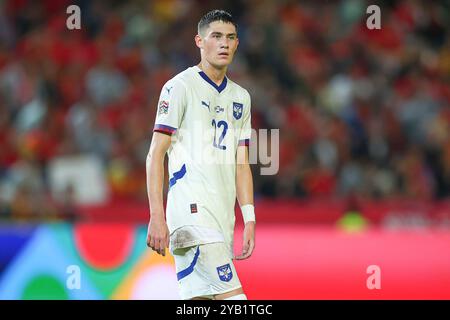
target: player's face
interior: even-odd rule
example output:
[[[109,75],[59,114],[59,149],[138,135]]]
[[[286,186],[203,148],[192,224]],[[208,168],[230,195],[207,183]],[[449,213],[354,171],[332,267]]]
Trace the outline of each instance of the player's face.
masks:
[[[213,21],[209,26],[203,33],[204,33],[201,37],[200,41],[197,41],[197,45],[203,50],[203,56],[209,63],[217,68],[222,68],[228,66],[232,61],[239,42],[238,40],[235,26],[231,23],[227,23],[220,21]]]

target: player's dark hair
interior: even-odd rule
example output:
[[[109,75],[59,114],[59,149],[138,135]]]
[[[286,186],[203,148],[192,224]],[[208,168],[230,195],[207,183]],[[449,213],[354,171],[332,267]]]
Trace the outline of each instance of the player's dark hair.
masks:
[[[221,21],[227,23],[232,23],[235,27],[237,31],[237,24],[230,13],[224,10],[212,10],[203,16],[200,20],[198,24],[198,32],[199,34],[205,29],[209,26],[209,24],[215,21]]]

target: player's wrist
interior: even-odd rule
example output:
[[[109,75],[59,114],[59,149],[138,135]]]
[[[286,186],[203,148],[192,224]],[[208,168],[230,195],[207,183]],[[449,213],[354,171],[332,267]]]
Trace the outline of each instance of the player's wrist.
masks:
[[[244,223],[245,225],[250,222],[256,223],[256,219],[255,214],[254,205],[250,204],[246,204],[246,205],[241,206],[241,212],[243,216]]]
[[[166,219],[165,218],[164,211],[152,211],[150,214],[150,220],[158,221],[162,221]]]

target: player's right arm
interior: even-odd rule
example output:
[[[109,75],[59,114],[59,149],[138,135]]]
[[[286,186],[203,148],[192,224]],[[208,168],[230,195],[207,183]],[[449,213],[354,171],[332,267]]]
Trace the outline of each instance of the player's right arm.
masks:
[[[169,232],[165,218],[164,212],[163,197],[164,167],[164,158],[167,151],[170,146],[171,140],[171,136],[158,132],[154,132],[146,161],[147,190],[148,194],[150,211],[150,221],[148,226],[147,241],[147,245],[160,254],[165,256],[165,248],[167,248],[169,243]]]

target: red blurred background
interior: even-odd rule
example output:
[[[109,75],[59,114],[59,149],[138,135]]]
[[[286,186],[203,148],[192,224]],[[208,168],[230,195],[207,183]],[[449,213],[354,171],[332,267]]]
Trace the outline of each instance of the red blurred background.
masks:
[[[193,41],[199,18],[210,9],[223,8],[230,11],[237,21],[240,44],[236,58],[229,70],[229,77],[250,91],[252,98],[252,124],[255,129],[280,129],[280,171],[274,176],[261,176],[259,163],[253,166],[257,220],[257,249],[251,259],[237,263],[240,277],[250,299],[450,299],[450,86],[450,57],[449,2],[405,1],[381,1],[381,30],[369,30],[366,26],[368,1],[242,1],[156,0],[152,1],[84,0],[0,1],[0,225],[2,232],[0,286],[14,280],[17,285],[25,275],[14,273],[22,260],[8,255],[21,240],[21,226],[47,226],[57,222],[74,226],[118,223],[124,226],[145,226],[149,217],[145,177],[145,160],[151,138],[157,102],[162,85],[177,73],[198,62],[199,55]],[[66,7],[72,4],[79,5],[81,12],[81,30],[68,30]],[[370,264],[380,266],[381,289],[368,290],[366,283]],[[239,219],[235,247],[239,252],[242,227]],[[109,291],[98,297],[117,298]],[[98,232],[98,239],[112,234]]]

